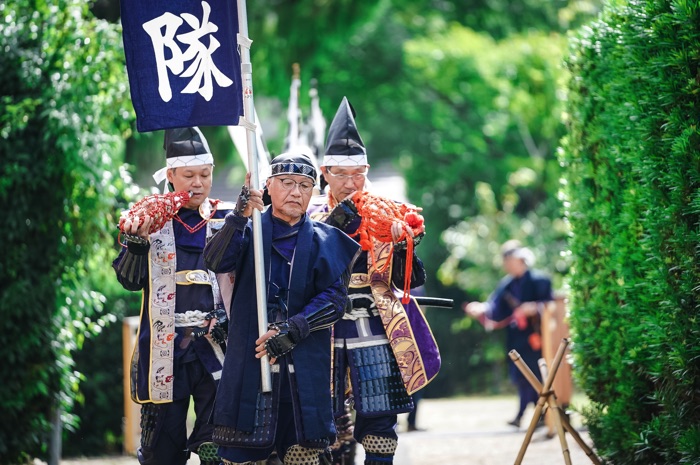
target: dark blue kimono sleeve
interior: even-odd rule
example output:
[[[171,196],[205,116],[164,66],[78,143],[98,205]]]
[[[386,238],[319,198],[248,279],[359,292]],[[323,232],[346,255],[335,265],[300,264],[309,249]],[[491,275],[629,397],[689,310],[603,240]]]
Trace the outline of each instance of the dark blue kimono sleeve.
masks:
[[[347,295],[347,291],[349,279],[349,273],[345,272],[337,281],[314,297],[303,309],[302,312],[295,315],[290,318],[289,322],[298,329],[300,338],[306,338],[311,332],[331,327],[344,314],[346,305],[348,301]]]
[[[505,298],[505,294],[506,288],[500,285],[499,288],[491,295],[486,303],[488,307],[485,316],[489,319],[496,322],[504,320],[512,316],[513,310]]]

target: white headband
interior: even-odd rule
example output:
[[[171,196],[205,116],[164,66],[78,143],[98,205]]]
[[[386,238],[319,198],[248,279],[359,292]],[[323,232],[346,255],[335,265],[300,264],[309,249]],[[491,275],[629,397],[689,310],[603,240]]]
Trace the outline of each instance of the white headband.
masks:
[[[160,169],[153,174],[153,177],[157,185],[161,184],[166,178],[167,170],[172,168],[210,164],[213,166],[214,162],[212,153],[205,153],[203,154],[166,158],[167,166]]]
[[[322,166],[350,166],[348,167],[364,166],[368,164],[367,157],[365,154],[355,155],[334,155],[328,154],[324,156]]]

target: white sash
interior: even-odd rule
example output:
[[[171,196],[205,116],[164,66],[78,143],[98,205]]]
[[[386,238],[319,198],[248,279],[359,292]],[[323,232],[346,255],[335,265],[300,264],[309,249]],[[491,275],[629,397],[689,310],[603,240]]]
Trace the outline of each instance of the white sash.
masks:
[[[176,250],[172,219],[159,231],[150,235],[149,265],[150,287],[148,298],[148,310],[150,330],[150,353],[148,381],[150,402],[159,403],[171,402],[173,398],[173,367],[175,331],[176,273]],[[209,270],[215,307],[219,309],[223,305],[218,283],[214,274]],[[208,218],[211,214],[211,203],[207,198],[200,207],[199,211],[202,218]],[[224,354],[218,344],[207,338],[219,362],[223,364]],[[211,223],[207,221],[206,236],[208,240],[211,236]],[[222,375],[220,370],[212,374],[216,380]]]

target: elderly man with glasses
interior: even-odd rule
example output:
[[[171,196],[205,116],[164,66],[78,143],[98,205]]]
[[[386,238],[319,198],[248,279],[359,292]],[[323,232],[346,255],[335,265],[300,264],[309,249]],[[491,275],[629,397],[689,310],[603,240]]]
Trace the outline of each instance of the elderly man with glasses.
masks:
[[[216,273],[233,273],[234,283],[232,294],[228,348],[214,408],[214,441],[220,445],[218,452],[225,464],[247,464],[263,461],[275,450],[284,464],[317,465],[335,439],[330,386],[331,356],[331,327],[346,309],[349,271],[359,246],[341,231],[309,218],[306,212],[316,179],[316,170],[310,159],[303,154],[291,152],[277,156],[272,161],[265,191],[272,205],[261,215],[263,263],[255,263],[252,239],[253,222],[249,218],[255,209],[264,210],[263,191],[249,187],[249,173],[234,211],[226,216],[224,226],[205,247],[204,256],[207,265]],[[257,403],[261,389],[261,367],[259,359],[267,354],[270,358],[272,375],[272,418],[260,419]],[[264,266],[267,296],[269,331],[260,337],[258,330],[255,266]],[[260,444],[254,436],[265,419],[265,439]]]

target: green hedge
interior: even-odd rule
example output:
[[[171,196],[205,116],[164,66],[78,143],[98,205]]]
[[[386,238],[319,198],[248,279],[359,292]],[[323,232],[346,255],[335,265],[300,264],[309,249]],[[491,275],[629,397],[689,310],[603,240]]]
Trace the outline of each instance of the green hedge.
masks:
[[[0,157],[0,202],[3,206],[2,265],[0,269],[0,346],[3,350],[0,368],[2,411],[0,426],[0,464],[22,463],[34,456],[46,457],[51,416],[61,410],[63,423],[70,428],[78,423],[71,413],[81,377],[74,369],[73,352],[81,348],[84,339],[99,331],[108,322],[97,318],[105,299],[90,286],[93,271],[103,268],[111,255],[116,221],[117,197],[126,185],[118,176],[117,162],[132,116],[125,105],[129,98],[118,28],[90,17],[87,1],[61,0],[52,2],[11,0],[0,3]]]
[[[138,315],[141,301],[141,293],[125,291],[117,281],[112,268],[108,265],[118,252],[116,248],[101,264],[102,272],[94,277],[92,286],[100,291],[105,297],[105,315],[103,319],[108,321],[100,333],[86,340],[81,350],[74,354],[75,370],[82,374],[83,380],[80,384],[78,400],[72,412],[81,420],[77,426],[63,432],[62,456],[67,457],[118,454],[123,451],[123,441],[124,393],[122,385],[124,379],[122,342],[122,325],[124,317]]]
[[[567,64],[572,74],[568,101],[569,135],[564,141],[560,159],[565,169],[567,216],[574,234],[570,243],[575,260],[571,279],[572,323],[577,378],[593,403],[585,413],[598,453],[617,464],[700,463],[700,319],[698,315],[700,271],[698,259],[700,210],[700,7],[697,1],[658,1],[609,6],[601,18],[574,36]]]
[[[429,274],[426,289],[429,294],[452,298],[457,302],[452,311],[428,309],[427,316],[444,358],[439,375],[427,388],[426,396],[446,396],[478,391],[495,384],[493,374],[500,374],[508,387],[507,374],[508,358],[503,345],[503,334],[486,333],[480,324],[464,315],[460,307],[464,300],[484,300],[504,275],[499,259],[500,243],[516,237],[535,249],[542,267],[554,267],[560,251],[566,247],[566,235],[552,219],[560,213],[560,204],[557,198],[560,174],[556,149],[566,129],[561,121],[562,102],[558,93],[563,75],[561,61],[566,48],[566,37],[551,33],[533,32],[495,41],[489,36],[452,23],[449,28],[429,36],[408,41],[404,46],[406,82],[426,91],[405,99],[405,134],[397,151],[407,180],[409,200],[423,207],[428,231],[418,250]]]

